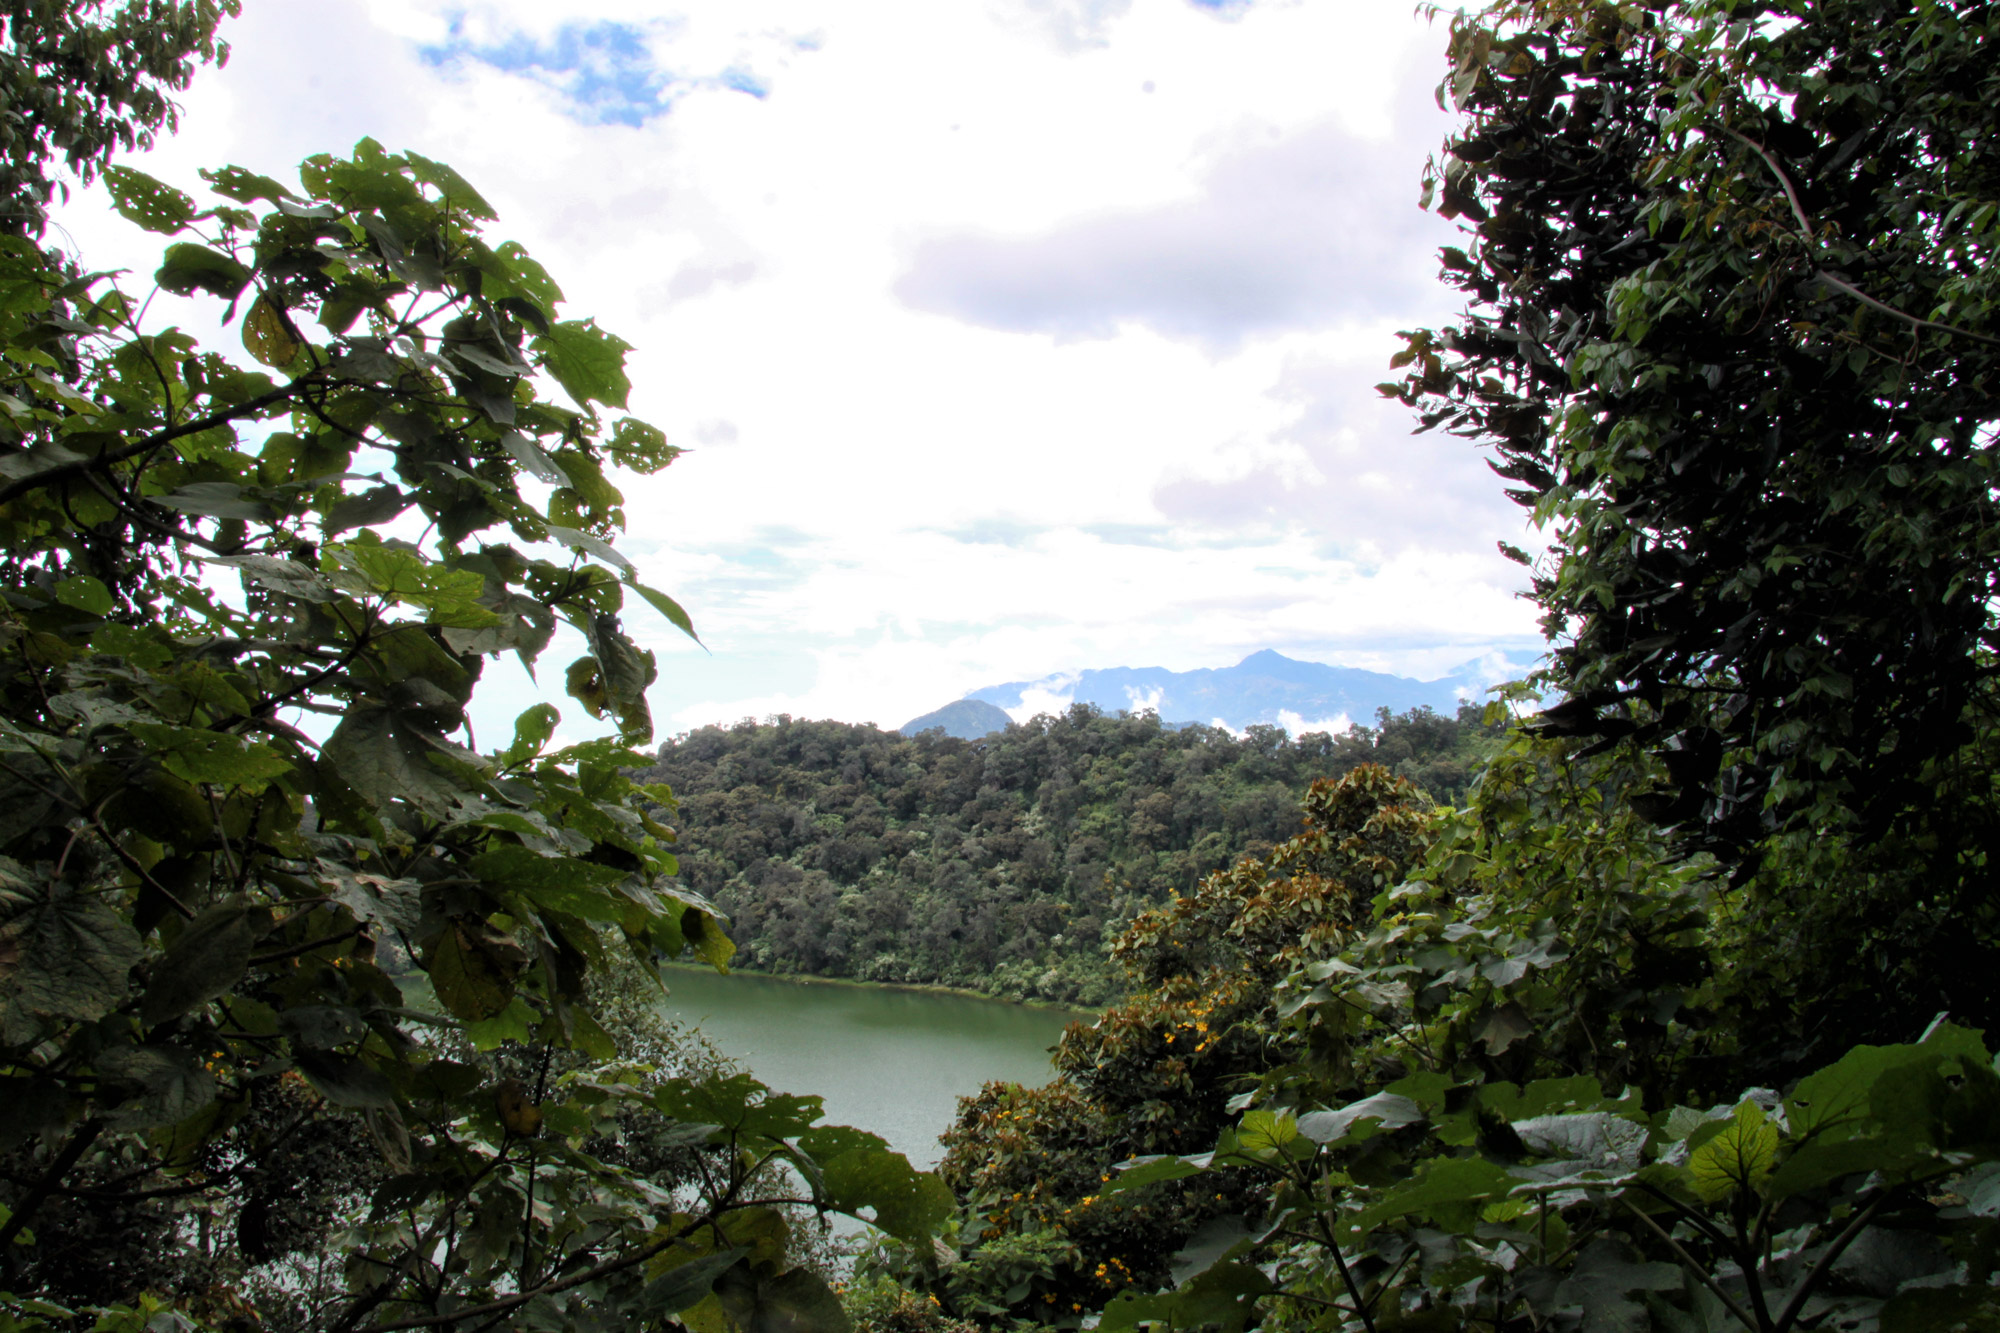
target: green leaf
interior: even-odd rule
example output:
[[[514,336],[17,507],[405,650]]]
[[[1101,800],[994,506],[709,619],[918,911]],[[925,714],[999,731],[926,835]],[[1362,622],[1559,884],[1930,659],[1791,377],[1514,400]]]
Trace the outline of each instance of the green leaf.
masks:
[[[255,944],[270,927],[270,910],[234,900],[209,908],[188,922],[167,952],[154,964],[140,1007],[141,1019],[152,1028],[227,993],[244,976]]]
[[[357,527],[369,527],[388,522],[413,503],[415,497],[392,485],[386,485],[355,494],[344,496],[327,510],[323,523],[324,534],[329,537]],[[341,547],[341,551],[370,550],[406,557],[419,564],[423,563],[422,558],[411,553],[384,547]]]
[[[607,892],[627,877],[627,872],[570,857],[543,855],[519,844],[503,844],[472,858],[466,869],[489,886],[520,893],[540,907],[597,921],[614,922],[621,920],[632,900]]]
[[[1504,1194],[1517,1183],[1517,1178],[1494,1163],[1478,1157],[1438,1159],[1428,1164],[1412,1182],[1391,1192],[1344,1222],[1363,1235],[1385,1222],[1411,1214],[1426,1215],[1447,1231],[1466,1232],[1478,1224],[1480,1208],[1490,1199]]]
[[[1107,1195],[1162,1181],[1172,1181],[1203,1173],[1212,1169],[1213,1153],[1204,1153],[1190,1156],[1159,1155],[1141,1156],[1117,1163],[1113,1168],[1117,1173],[1104,1186],[1102,1193]]]
[[[284,185],[272,178],[255,173],[238,166],[231,165],[215,170],[202,169],[199,173],[216,193],[240,203],[246,203],[261,199],[275,203],[283,200],[296,199],[296,195]]]
[[[484,220],[495,220],[497,216],[489,204],[450,166],[424,157],[412,151],[406,151],[403,155],[413,168],[417,179],[438,189],[446,205],[462,210],[474,217]]]
[[[191,295],[197,291],[206,291],[227,300],[234,300],[250,281],[251,271],[234,258],[199,244],[183,242],[168,247],[155,277],[156,282],[165,290],[181,295]]]
[[[629,581],[627,585],[635,591],[674,625],[689,637],[699,643],[700,639],[692,627],[691,620],[685,610],[673,599],[665,594],[637,581]]]
[[[11,1045],[33,1040],[38,1029],[37,1018],[91,1022],[111,1011],[127,994],[129,970],[142,954],[142,941],[125,916],[105,896],[81,893],[68,882],[39,877],[31,881],[14,862],[0,857],[0,1015],[4,1015],[4,1039]]]
[[[1240,1333],[1253,1319],[1256,1299],[1278,1290],[1267,1276],[1249,1264],[1224,1263],[1199,1274],[1185,1289],[1148,1296],[1125,1291],[1106,1304],[1098,1328],[1105,1333],[1151,1324],[1173,1329],[1193,1329],[1212,1324],[1227,1333]]]
[[[436,816],[442,816],[467,794],[445,771],[430,762],[430,754],[440,753],[428,744],[420,730],[406,724],[392,709],[365,706],[352,709],[340,722],[322,748],[320,757],[362,801],[378,808],[399,799]]]
[[[293,770],[293,762],[262,741],[248,740],[233,733],[159,723],[132,722],[125,729],[160,757],[163,768],[188,782],[258,791]]]
[[[1583,1329],[1596,1333],[1642,1333],[1651,1328],[1643,1303],[1629,1299],[1634,1292],[1679,1291],[1684,1280],[1678,1265],[1658,1262],[1637,1262],[1637,1253],[1619,1241],[1599,1240],[1584,1249],[1574,1268],[1555,1290],[1553,1302],[1556,1309],[1581,1309]]]
[[[664,468],[683,452],[678,448],[669,444],[663,432],[648,423],[626,416],[617,422],[604,446],[605,450],[616,463],[642,474],[652,474]]]
[[[570,486],[570,478],[554,460],[536,443],[517,431],[510,430],[501,432],[500,443],[522,468],[541,481],[558,486]]]
[[[1953,1286],[1910,1290],[1899,1293],[1882,1308],[1879,1319],[1880,1333],[2000,1333],[2000,1293],[1989,1287]]]
[[[135,169],[119,165],[111,165],[104,168],[102,176],[117,211],[128,220],[147,230],[162,234],[174,234],[194,218],[197,211],[193,200],[185,193]]]
[[[1359,1130],[1357,1141],[1370,1137],[1378,1130],[1393,1129],[1420,1122],[1425,1118],[1417,1103],[1407,1097],[1387,1092],[1381,1092],[1334,1111],[1312,1112],[1298,1117],[1297,1124],[1298,1132],[1322,1146],[1345,1142]]]
[[[115,602],[109,590],[99,579],[86,575],[76,575],[62,580],[54,586],[55,599],[62,604],[95,616],[108,616],[114,608]]]
[[[1705,1201],[1717,1202],[1740,1190],[1759,1191],[1773,1169],[1780,1140],[1779,1132],[1755,1103],[1747,1101],[1738,1106],[1729,1125],[1694,1151],[1688,1162],[1694,1191]]]
[[[636,577],[637,570],[627,558],[606,541],[577,529],[550,523],[547,527],[550,536],[559,542],[574,549],[582,550],[616,567],[628,576]]]
[[[932,1237],[956,1206],[952,1193],[934,1173],[917,1171],[902,1154],[879,1147],[857,1147],[820,1161],[825,1206],[861,1217],[863,1208],[873,1210],[873,1223],[882,1230],[905,1241],[920,1242]]]
[[[439,1000],[454,1016],[471,1021],[491,1019],[506,1009],[513,996],[513,981],[527,965],[527,955],[513,940],[481,923],[453,922],[446,927],[426,960],[426,969]]]
[[[426,609],[430,623],[472,629],[500,625],[500,617],[478,602],[485,588],[483,576],[471,569],[454,569],[426,558],[420,553],[395,546],[371,544],[365,541],[330,548],[326,556],[334,565],[355,571],[367,591]],[[410,497],[398,491],[395,503],[398,511],[409,502]],[[333,530],[334,515],[328,516],[329,531]],[[343,506],[335,506],[335,516]]]
[[[717,1277],[713,1291],[741,1333],[850,1333],[851,1323],[840,1302],[819,1276],[806,1268],[794,1268],[775,1276],[763,1276],[744,1259]]]
[[[631,385],[623,369],[625,354],[631,350],[630,344],[598,328],[593,320],[556,322],[547,334],[536,338],[531,345],[539,355],[539,362],[580,407],[593,401],[624,410]]]
[[[675,1315],[698,1303],[709,1295],[721,1273],[732,1267],[746,1252],[745,1247],[736,1246],[690,1258],[669,1268],[646,1285],[638,1299],[639,1310],[650,1316]]]

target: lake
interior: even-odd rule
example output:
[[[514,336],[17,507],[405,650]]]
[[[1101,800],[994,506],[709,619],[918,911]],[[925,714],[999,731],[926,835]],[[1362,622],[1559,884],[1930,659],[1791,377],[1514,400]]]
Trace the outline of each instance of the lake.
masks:
[[[874,1131],[921,1169],[935,1165],[943,1152],[936,1138],[955,1120],[957,1099],[996,1079],[1038,1086],[1050,1078],[1049,1051],[1076,1012],[1040,1009],[971,996],[856,985],[819,984],[748,974],[674,968],[663,971],[670,993],[664,1008],[674,1018],[698,1029],[719,1049],[776,1091],[823,1097],[827,1121]]]

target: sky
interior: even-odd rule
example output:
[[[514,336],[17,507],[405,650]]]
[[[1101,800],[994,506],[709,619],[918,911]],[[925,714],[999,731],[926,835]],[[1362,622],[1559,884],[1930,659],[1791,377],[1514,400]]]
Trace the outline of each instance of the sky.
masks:
[[[695,617],[698,646],[643,609],[628,625],[661,660],[651,703],[662,734],[781,712],[894,726],[980,687],[1097,666],[1224,667],[1257,650],[1431,678],[1481,656],[1527,661],[1540,647],[1524,571],[1497,554],[1496,541],[1541,548],[1473,444],[1413,431],[1409,411],[1376,395],[1399,330],[1448,322],[1458,305],[1436,281],[1436,251],[1457,229],[1416,206],[1423,166],[1452,124],[1433,101],[1447,30],[1398,0],[250,0],[224,31],[233,55],[181,96],[181,131],[134,165],[199,194],[198,168],[233,163],[288,178],[303,157],[370,137],[453,164],[499,211],[492,237],[521,240],[564,287],[567,318],[592,316],[631,343],[632,409],[689,451],[659,476],[623,478],[631,529],[621,548]],[[153,268],[159,247],[82,190],[57,219],[92,267]],[[488,671],[476,721],[489,731],[539,691],[505,664]],[[562,644],[541,679],[559,690]]]

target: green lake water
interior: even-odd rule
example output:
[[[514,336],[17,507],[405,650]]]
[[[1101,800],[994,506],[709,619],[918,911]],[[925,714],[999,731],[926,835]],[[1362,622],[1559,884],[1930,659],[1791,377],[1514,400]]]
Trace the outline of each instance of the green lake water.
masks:
[[[959,995],[863,986],[816,984],[741,973],[726,975],[677,967],[665,973],[670,993],[665,1008],[671,1016],[700,1030],[713,1044],[774,1090],[823,1097],[827,1122],[847,1124],[879,1134],[920,1168],[934,1166],[942,1153],[936,1137],[955,1120],[957,1099],[996,1079],[1038,1086],[1050,1078],[1049,1050],[1076,1014]]]

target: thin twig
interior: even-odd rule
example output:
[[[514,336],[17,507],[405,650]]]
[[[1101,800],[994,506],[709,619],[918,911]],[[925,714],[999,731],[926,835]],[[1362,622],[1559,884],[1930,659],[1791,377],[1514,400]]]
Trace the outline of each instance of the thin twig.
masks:
[[[1989,345],[2000,346],[2000,339],[1956,325],[1922,318],[1881,301],[1851,283],[1814,264],[1811,272],[1814,278],[1872,308],[1904,321],[1919,330],[1925,329],[1966,337]],[[1818,251],[1819,244],[1812,224],[1789,177],[1778,160],[1762,145],[1730,127],[1722,126],[1723,132],[1752,150],[1767,166],[1783,192],[1809,251]]]

